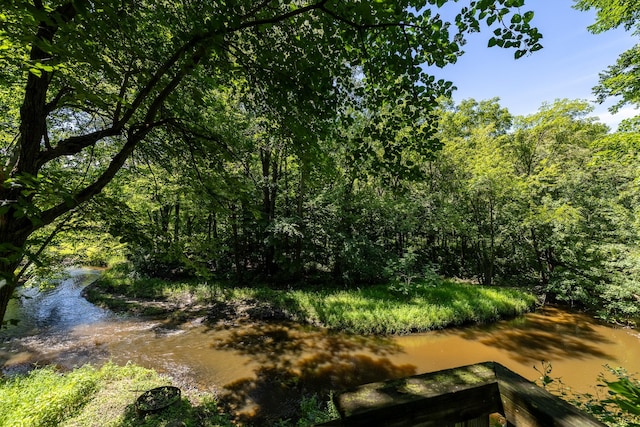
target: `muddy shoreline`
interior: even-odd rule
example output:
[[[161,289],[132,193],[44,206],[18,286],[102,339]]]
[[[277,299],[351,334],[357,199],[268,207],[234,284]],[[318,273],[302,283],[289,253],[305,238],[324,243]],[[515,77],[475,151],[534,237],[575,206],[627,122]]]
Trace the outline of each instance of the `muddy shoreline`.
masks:
[[[116,293],[111,293],[101,288],[97,280],[84,288],[81,294],[85,299],[93,304],[117,313],[148,320],[163,320],[167,326],[194,323],[210,325],[222,324],[232,326],[245,322],[268,321],[296,321],[295,317],[285,311],[266,302],[253,299],[248,299],[228,301],[214,301],[210,304],[196,303],[192,297],[185,295],[180,299],[171,301],[155,299],[137,298]]]

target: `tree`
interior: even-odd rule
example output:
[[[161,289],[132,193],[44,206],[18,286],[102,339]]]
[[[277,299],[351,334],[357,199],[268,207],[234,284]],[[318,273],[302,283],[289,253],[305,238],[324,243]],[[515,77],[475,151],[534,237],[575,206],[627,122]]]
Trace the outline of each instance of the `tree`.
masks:
[[[600,214],[601,203],[608,197],[607,193],[597,193],[597,175],[589,166],[592,154],[591,143],[606,134],[608,128],[589,115],[592,109],[585,101],[557,100],[551,104],[543,104],[538,113],[517,119],[508,149],[513,160],[515,171],[520,181],[520,207],[516,217],[519,222],[517,226],[520,247],[525,248],[528,254],[526,263],[537,276],[539,283],[560,300],[586,302],[598,278],[594,272],[599,261],[598,245],[605,239],[606,222]]]
[[[636,45],[620,55],[615,64],[608,67],[606,71],[602,72],[599,77],[599,84],[594,87],[594,92],[599,102],[603,102],[610,97],[616,97],[620,100],[609,109],[613,112],[617,112],[623,106],[629,104],[640,106],[640,45]],[[595,9],[597,13],[596,22],[589,27],[590,31],[596,34],[623,26],[626,31],[633,29],[635,35],[640,34],[640,27],[638,27],[638,18],[640,18],[640,8],[638,2],[631,0],[576,0],[575,8],[584,11]]]
[[[458,236],[449,238],[451,247],[459,246],[459,250],[453,250],[454,256],[467,252],[471,256],[469,260],[461,259],[455,264],[462,266],[467,261],[473,266],[468,268],[483,284],[492,285],[498,273],[498,254],[505,252],[504,245],[509,236],[504,232],[509,200],[513,199],[514,183],[511,163],[504,152],[505,138],[513,120],[508,111],[500,106],[496,98],[486,101],[464,100],[457,107],[446,103],[440,119],[440,132],[444,147],[436,165],[441,169],[441,190],[445,201],[440,203],[442,211],[449,211],[442,215],[442,223],[439,228]],[[451,258],[451,254],[443,254],[442,258]]]
[[[186,119],[171,107],[172,103],[188,100],[198,104],[200,87],[231,84],[240,76],[251,88],[245,102],[264,107],[264,113],[282,120],[297,136],[314,135],[322,131],[310,117],[330,119],[341,105],[358,103],[366,92],[372,105],[405,96],[419,112],[433,108],[433,100],[451,87],[430,77],[421,65],[443,66],[456,60],[466,33],[478,31],[482,22],[497,28],[490,44],[515,48],[517,57],[541,48],[539,32],[529,24],[534,13],[519,13],[524,0],[474,0],[457,15],[454,33],[436,12],[447,0],[411,1],[343,2],[332,0],[300,1],[241,0],[230,2],[189,2],[133,0],[107,0],[92,2],[87,0],[14,1],[1,12],[0,53],[4,99],[10,89],[19,94],[19,111],[3,120],[18,131],[1,142],[3,153],[0,194],[0,279],[0,317],[18,281],[15,271],[25,253],[31,233],[55,221],[101,192],[144,140],[170,125],[186,127]],[[92,152],[100,148],[105,156],[95,163]],[[353,73],[358,73],[361,85],[353,87]]]

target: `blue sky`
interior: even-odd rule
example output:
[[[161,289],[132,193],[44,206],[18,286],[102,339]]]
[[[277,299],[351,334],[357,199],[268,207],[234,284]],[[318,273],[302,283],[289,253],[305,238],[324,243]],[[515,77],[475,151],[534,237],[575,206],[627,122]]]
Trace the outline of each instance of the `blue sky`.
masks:
[[[451,80],[458,89],[453,95],[456,102],[469,98],[481,100],[499,97],[501,105],[516,115],[528,115],[536,112],[543,102],[551,102],[561,98],[593,100],[592,87],[598,83],[598,74],[614,63],[619,55],[637,42],[638,38],[621,29],[593,35],[586,28],[595,21],[595,13],[578,11],[572,8],[573,0],[527,0],[521,11],[533,10],[535,14],[533,22],[543,35],[543,50],[514,61],[513,50],[486,47],[492,32],[485,30],[478,34],[471,34],[464,48],[465,53],[456,63],[436,72],[437,77]],[[606,110],[613,102],[602,104],[594,104],[595,110],[593,114],[615,130],[620,120],[640,113],[632,108],[625,108],[613,117]]]

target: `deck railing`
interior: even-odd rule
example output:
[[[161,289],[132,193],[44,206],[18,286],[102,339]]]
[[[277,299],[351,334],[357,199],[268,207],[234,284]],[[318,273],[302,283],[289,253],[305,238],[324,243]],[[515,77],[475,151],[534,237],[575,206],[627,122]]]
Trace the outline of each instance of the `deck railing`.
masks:
[[[321,425],[325,426],[395,426],[488,427],[493,424],[514,427],[601,427],[605,425],[496,362],[487,362],[478,364],[361,386],[334,396],[334,402],[342,418]]]

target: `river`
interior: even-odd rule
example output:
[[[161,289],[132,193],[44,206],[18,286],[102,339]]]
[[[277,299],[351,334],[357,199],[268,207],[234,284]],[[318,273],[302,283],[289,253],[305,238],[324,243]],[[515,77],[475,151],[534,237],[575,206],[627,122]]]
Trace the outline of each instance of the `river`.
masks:
[[[20,324],[0,332],[0,364],[5,373],[25,370],[34,363],[53,363],[69,368],[88,362],[98,364],[108,360],[123,364],[130,361],[178,377],[182,383],[236,399],[235,404],[255,413],[284,398],[273,389],[296,383],[297,390],[333,389],[486,361],[496,361],[532,380],[538,379],[542,360],[552,362],[552,376],[572,391],[596,393],[597,376],[605,370],[604,365],[626,368],[630,373],[640,373],[640,336],[636,330],[603,325],[589,316],[556,308],[549,308],[511,320],[483,326],[474,326],[396,337],[369,337],[330,332],[323,329],[281,322],[208,325],[197,319],[179,326],[168,326],[160,321],[120,317],[86,302],[80,291],[100,273],[86,269],[76,269],[54,289],[43,291],[25,290],[26,297],[12,303],[10,314],[20,319]]]

